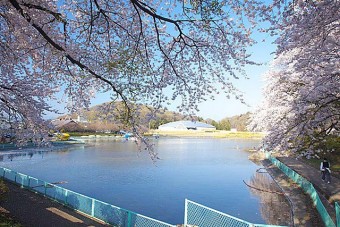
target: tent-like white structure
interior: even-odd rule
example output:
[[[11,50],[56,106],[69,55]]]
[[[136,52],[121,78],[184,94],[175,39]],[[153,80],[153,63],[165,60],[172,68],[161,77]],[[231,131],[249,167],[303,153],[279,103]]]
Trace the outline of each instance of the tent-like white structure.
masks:
[[[208,131],[215,130],[217,129],[213,126],[212,125],[201,122],[195,121],[174,121],[176,122],[172,122],[164,124],[159,126],[158,129],[162,131],[168,131],[187,130],[201,130],[203,131],[210,130]]]

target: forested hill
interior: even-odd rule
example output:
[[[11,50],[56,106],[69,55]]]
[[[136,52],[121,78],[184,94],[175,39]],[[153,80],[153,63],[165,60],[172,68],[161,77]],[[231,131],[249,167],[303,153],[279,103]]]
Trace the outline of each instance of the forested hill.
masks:
[[[156,116],[150,117],[151,113],[151,109],[148,107],[143,105],[139,105],[138,107],[139,125],[147,129],[157,129],[159,125],[161,125],[170,122],[184,120],[192,120],[204,122],[214,125],[218,130],[230,130],[231,128],[235,128],[239,131],[246,131],[246,125],[250,115],[250,113],[243,114],[231,117],[227,117],[220,121],[216,121],[212,119],[204,119],[201,117],[189,117],[177,112],[164,110],[156,114]],[[81,130],[90,131],[114,131],[119,130],[125,128],[117,119],[122,116],[119,115],[117,110],[123,107],[120,102],[111,102],[109,103],[105,103],[91,107],[87,110],[82,110],[76,114],[76,113],[66,116],[62,116],[58,118],[71,118],[77,121],[81,125],[85,127]],[[78,131],[79,129],[73,129]]]
[[[206,122],[213,125],[219,130],[228,130],[235,129],[238,131],[247,131],[246,126],[247,128],[248,121],[250,117],[251,113],[249,112],[246,113],[230,117],[226,117],[219,121],[212,120],[210,119],[206,120]]]
[[[239,115],[238,115],[228,118],[231,124],[231,128],[235,128],[239,131],[246,131],[246,127],[251,114],[252,113],[248,112],[247,113]]]

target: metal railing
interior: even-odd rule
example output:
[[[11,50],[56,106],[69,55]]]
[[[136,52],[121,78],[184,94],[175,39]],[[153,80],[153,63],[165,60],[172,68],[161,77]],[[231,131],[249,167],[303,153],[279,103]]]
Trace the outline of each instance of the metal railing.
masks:
[[[72,191],[27,175],[16,172],[6,168],[0,167],[0,175],[4,178],[32,191],[37,192],[75,210],[76,210],[115,226],[124,227],[175,227],[175,226],[140,214],[106,203],[84,195]]]
[[[232,216],[213,209],[197,203],[186,199],[185,202],[185,207],[184,226],[188,226],[211,227],[275,227],[279,227],[276,225],[254,224]]]
[[[309,195],[311,199],[322,219],[322,220],[327,227],[335,227],[335,224],[322,202],[317,192],[312,183],[311,183],[303,177],[287,166],[274,157],[267,153],[267,158],[292,180],[296,183]],[[338,220],[337,222],[337,226],[340,227],[339,222]],[[337,216],[340,216],[338,215],[339,211],[337,211]]]

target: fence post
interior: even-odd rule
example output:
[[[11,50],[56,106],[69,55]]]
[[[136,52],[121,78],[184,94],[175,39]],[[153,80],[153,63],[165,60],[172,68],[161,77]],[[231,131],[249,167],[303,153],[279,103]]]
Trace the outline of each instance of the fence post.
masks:
[[[188,205],[188,201],[189,200],[185,199],[185,203],[184,218],[184,226],[186,227],[187,225],[187,219]]]
[[[127,227],[131,227],[131,213],[132,212],[128,211],[127,210],[128,214]]]
[[[24,177],[21,173],[21,178],[20,176],[21,180],[20,184],[21,188],[24,188],[24,180],[27,179],[27,175],[24,175]]]
[[[68,190],[65,190],[65,201],[64,202],[66,206],[68,203]]]
[[[91,216],[94,217],[95,201],[96,200],[92,198],[91,211]]]
[[[340,206],[338,202],[335,202],[336,217],[337,227],[340,227]]]
[[[30,188],[30,181],[31,177],[29,175],[28,178],[28,183],[27,187]]]
[[[48,183],[44,182],[44,193],[45,197],[47,193],[47,184]]]

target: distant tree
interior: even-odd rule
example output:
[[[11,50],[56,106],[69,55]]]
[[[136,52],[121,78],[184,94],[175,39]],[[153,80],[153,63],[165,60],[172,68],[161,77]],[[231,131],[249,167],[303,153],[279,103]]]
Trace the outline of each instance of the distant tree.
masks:
[[[209,123],[216,128],[218,131],[219,129],[219,123],[214,120],[213,120]]]
[[[219,122],[218,127],[218,129],[221,130],[229,130],[231,129],[231,125],[228,119],[223,119]]]
[[[231,126],[232,128],[236,128],[239,131],[247,131],[247,125],[249,121],[250,116],[250,112],[245,113],[247,114],[243,114],[235,116],[231,118],[230,117]]]
[[[172,122],[168,120],[163,118],[164,119],[160,118],[156,120],[151,120],[150,123],[150,129],[158,129],[159,126],[167,123]]]
[[[201,117],[197,117],[197,121],[202,122],[205,120]]]

